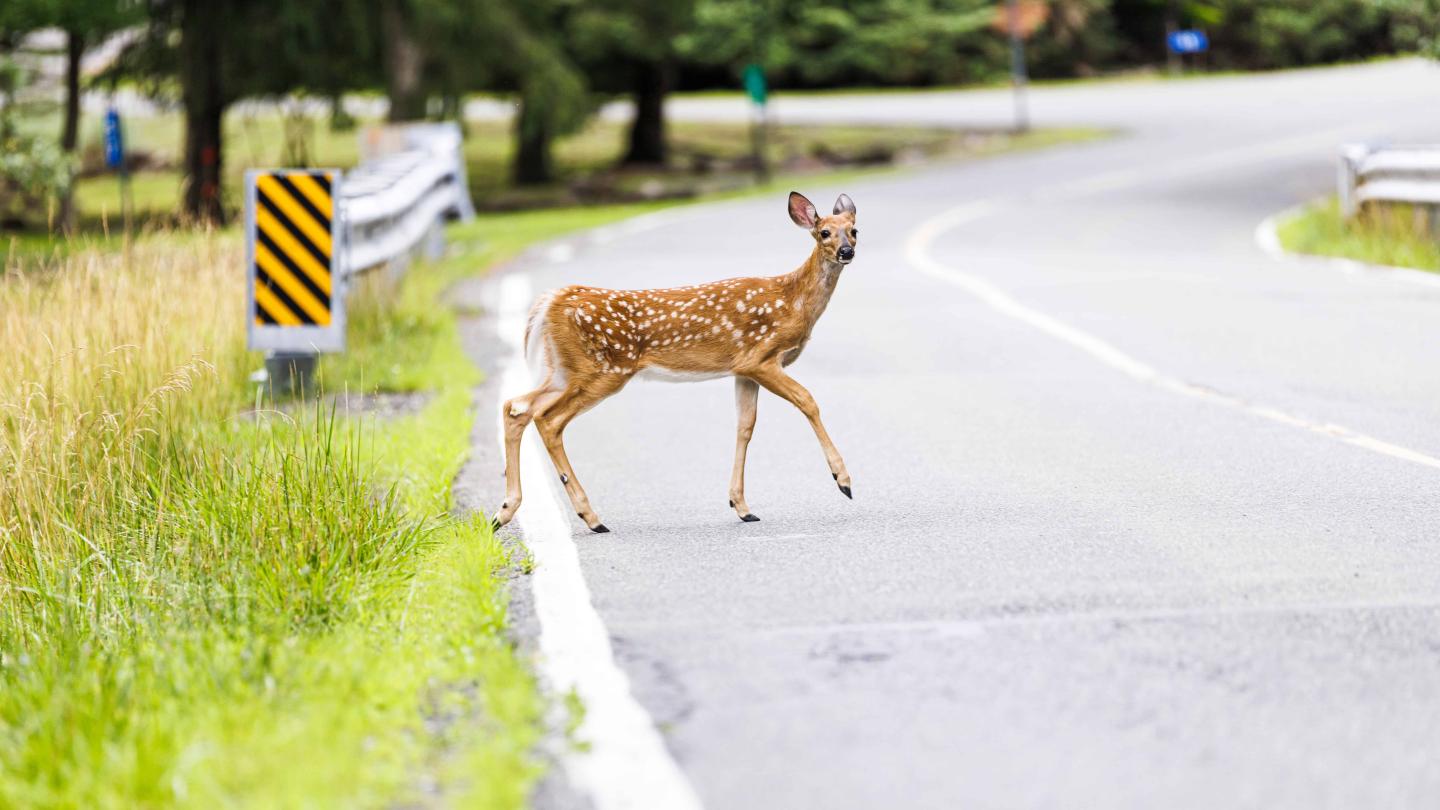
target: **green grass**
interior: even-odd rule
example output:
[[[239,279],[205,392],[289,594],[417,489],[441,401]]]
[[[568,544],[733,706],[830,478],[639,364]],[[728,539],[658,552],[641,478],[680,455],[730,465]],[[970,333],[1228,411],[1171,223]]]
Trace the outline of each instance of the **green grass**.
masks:
[[[1370,206],[1352,221],[1345,221],[1335,200],[1331,199],[1305,208],[1297,214],[1280,222],[1276,231],[1283,248],[1292,252],[1346,258],[1373,264],[1404,267],[1440,272],[1440,230],[1433,230],[1424,213],[1409,206]]]

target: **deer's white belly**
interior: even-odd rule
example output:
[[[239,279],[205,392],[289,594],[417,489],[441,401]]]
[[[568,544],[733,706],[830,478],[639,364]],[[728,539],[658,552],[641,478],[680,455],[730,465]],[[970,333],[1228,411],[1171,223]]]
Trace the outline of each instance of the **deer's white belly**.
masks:
[[[635,376],[640,379],[668,382],[696,382],[732,376],[729,372],[704,372],[676,370],[656,365],[650,365],[637,372]]]

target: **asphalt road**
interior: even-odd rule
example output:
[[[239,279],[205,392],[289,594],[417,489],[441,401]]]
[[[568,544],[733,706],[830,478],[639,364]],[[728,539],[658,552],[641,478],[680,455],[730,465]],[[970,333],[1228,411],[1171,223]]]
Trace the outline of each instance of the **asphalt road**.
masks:
[[[1440,288],[1267,257],[1253,239],[1262,218],[1332,188],[1336,146],[1344,140],[1440,138],[1440,70],[1415,61],[1266,76],[1034,89],[1030,102],[1038,125],[1098,124],[1126,130],[1109,141],[800,190],[826,208],[842,189],[857,202],[860,248],[793,375],[811,390],[854,479],[854,502],[837,493],[812,432],[794,408],[762,392],[746,494],[761,523],[739,523],[725,501],[735,431],[731,383],[633,383],[567,431],[568,452],[610,534],[592,535],[572,519],[583,572],[633,690],[707,808],[1244,807],[1436,807],[1440,797],[1440,471],[1373,446],[1440,457]],[[571,282],[634,289],[790,271],[810,250],[779,196],[688,208],[637,233],[614,228],[518,266],[539,290]],[[781,120],[1003,124],[1008,97],[990,92],[780,100]],[[674,113],[691,119],[744,116],[744,106],[708,100],[677,103]]]

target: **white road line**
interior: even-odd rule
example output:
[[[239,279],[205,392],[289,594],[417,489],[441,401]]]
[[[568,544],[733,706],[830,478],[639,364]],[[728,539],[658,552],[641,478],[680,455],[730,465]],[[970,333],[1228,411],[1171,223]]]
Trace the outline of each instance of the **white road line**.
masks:
[[[1097,336],[1069,325],[1022,303],[988,281],[945,265],[930,256],[929,246],[945,231],[1001,211],[1006,206],[1001,200],[981,200],[949,210],[922,223],[907,240],[905,254],[910,264],[926,274],[965,290],[993,309],[1079,349],[1104,364],[1137,381],[1171,393],[1216,404],[1391,457],[1440,470],[1440,459],[1331,423],[1321,422],[1166,375]]]
[[[699,810],[699,798],[671,756],[650,717],[632,696],[628,678],[615,662],[608,633],[591,602],[567,518],[551,485],[551,466],[532,429],[522,444],[521,457],[524,502],[518,516],[535,563],[532,585],[540,631],[538,664],[541,673],[558,695],[574,690],[586,708],[577,736],[589,744],[588,751],[567,751],[561,759],[573,786],[588,796],[598,810]],[[513,272],[501,278],[498,293],[498,329],[512,350],[501,380],[502,400],[527,390],[530,378],[523,355],[522,336],[533,292],[527,275]],[[503,424],[500,439],[503,453]]]

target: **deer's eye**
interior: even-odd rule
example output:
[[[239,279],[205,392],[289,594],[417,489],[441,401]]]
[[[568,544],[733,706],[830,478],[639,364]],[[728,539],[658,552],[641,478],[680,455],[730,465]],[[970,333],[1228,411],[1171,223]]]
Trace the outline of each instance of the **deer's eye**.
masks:
[[[854,237],[858,236],[858,229],[851,229],[851,236]]]
[[[820,234],[822,238],[827,238],[831,235],[829,230],[827,228],[826,230],[822,230]]]

